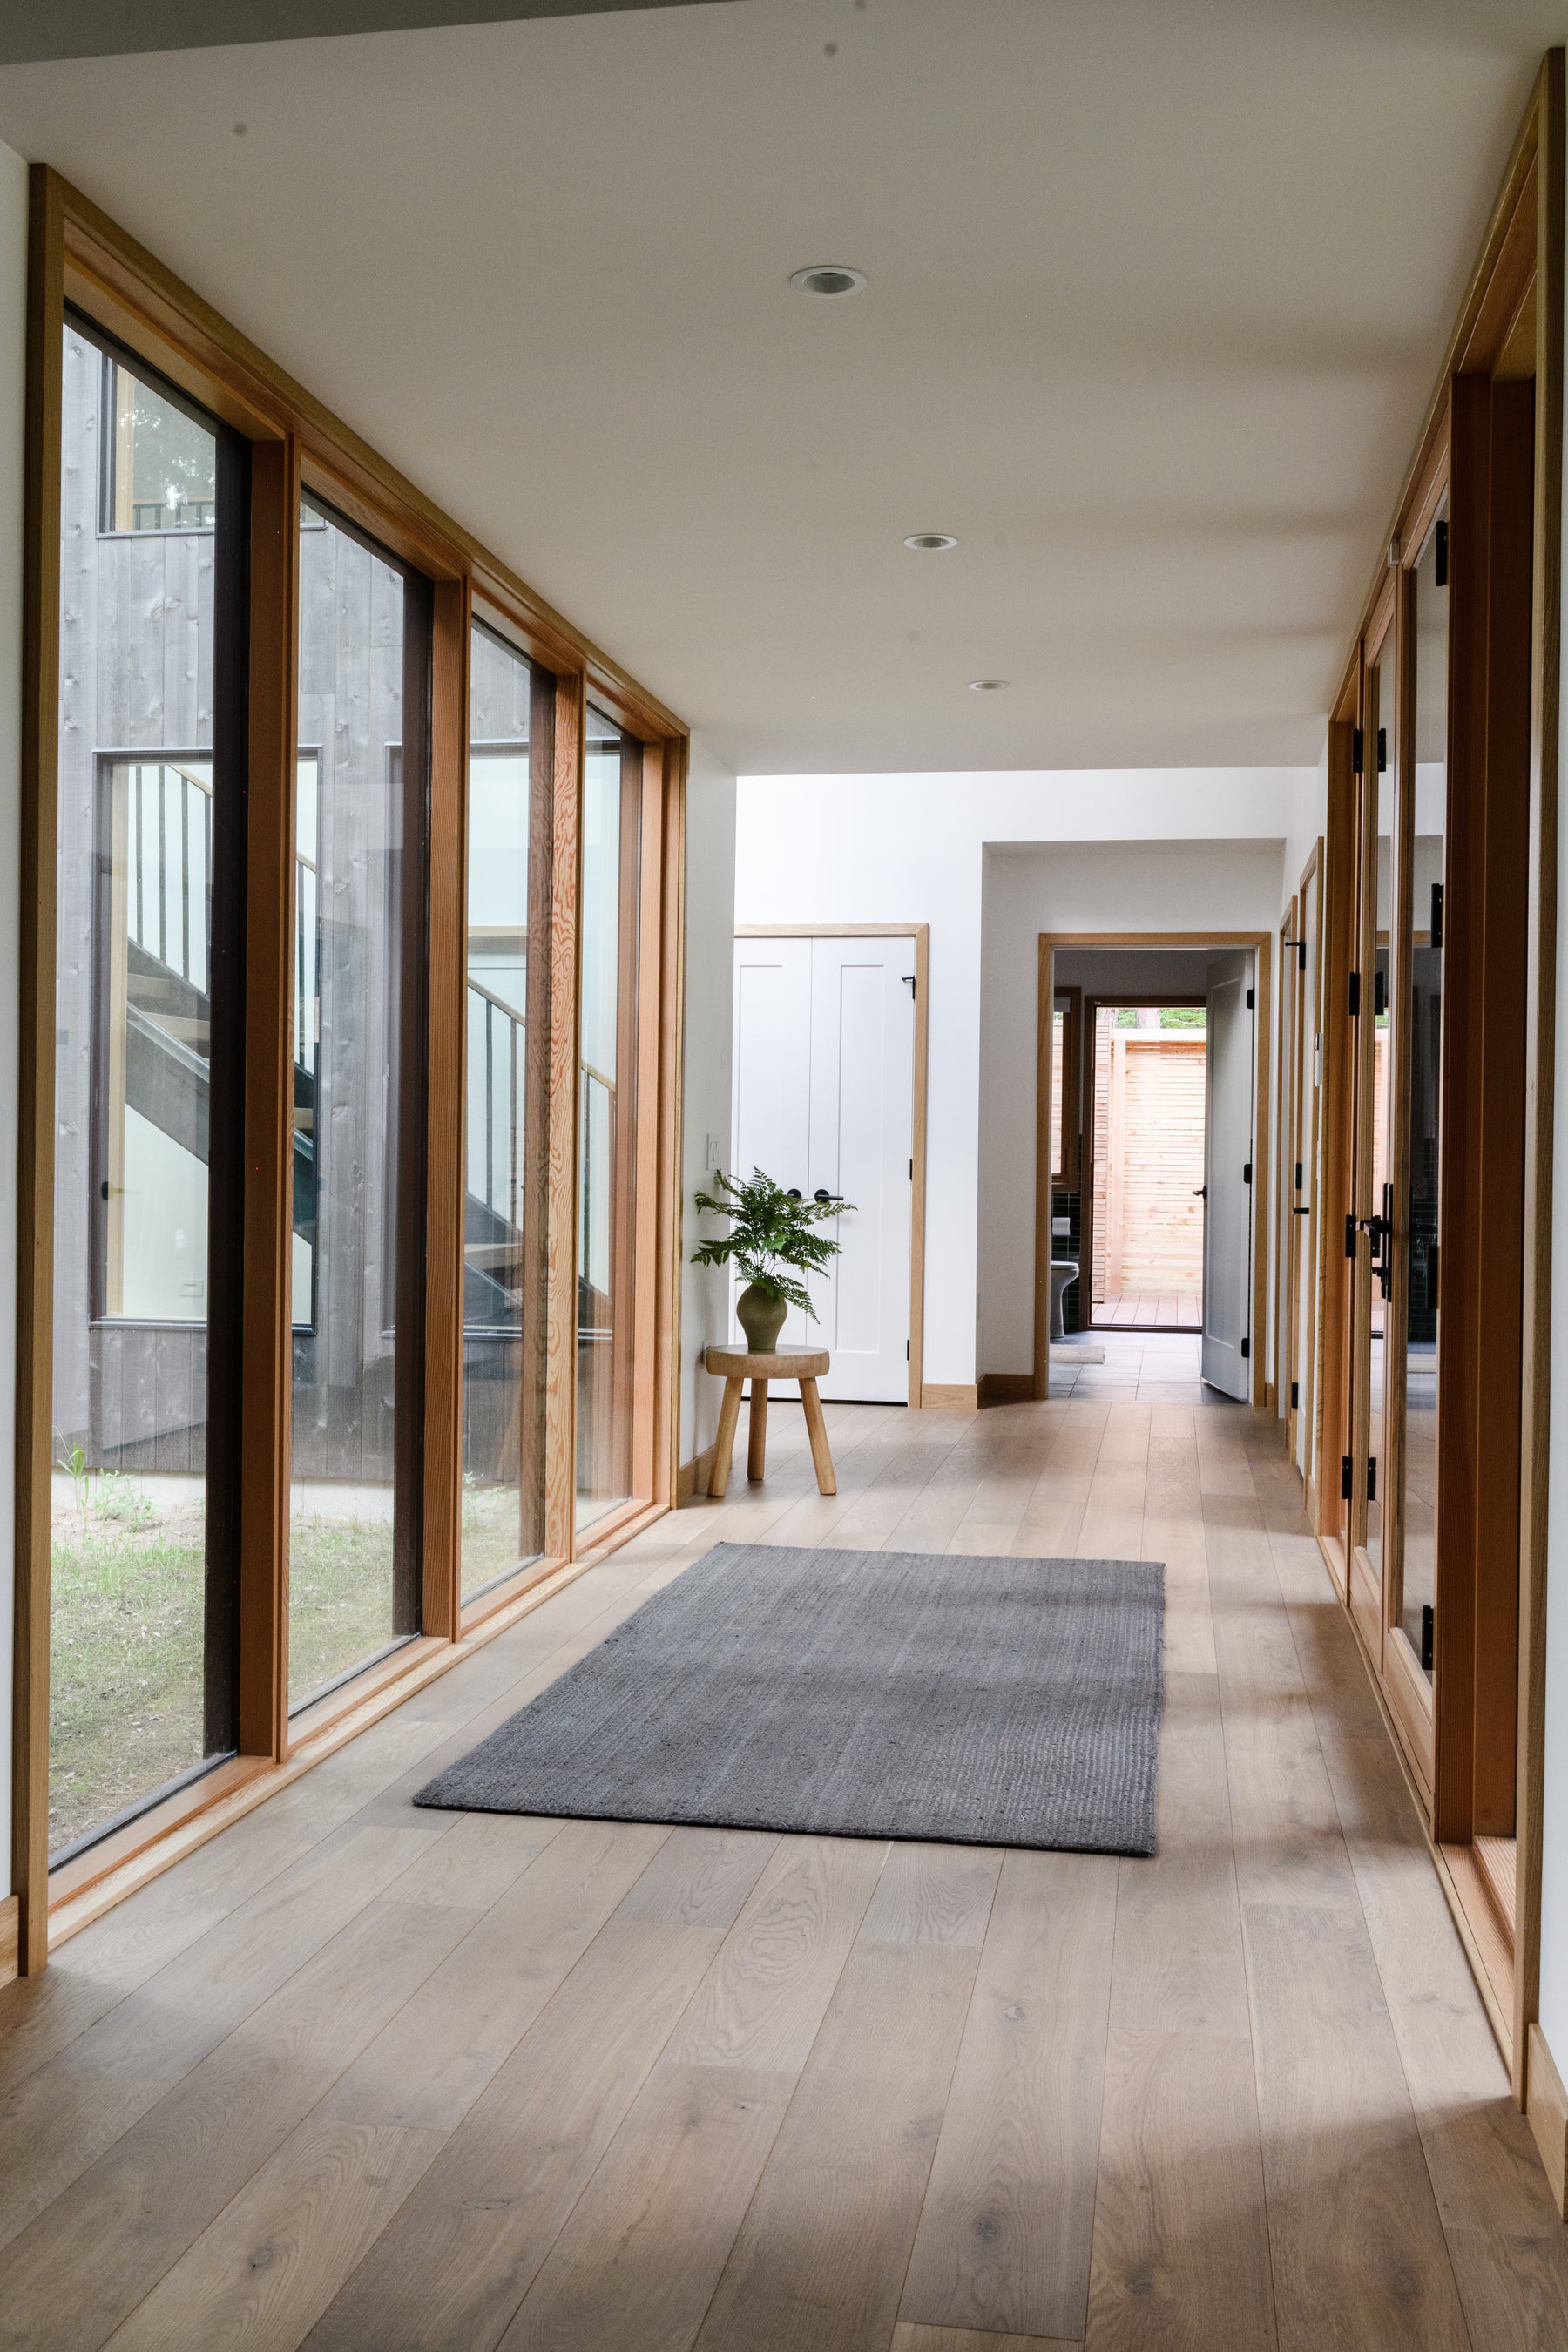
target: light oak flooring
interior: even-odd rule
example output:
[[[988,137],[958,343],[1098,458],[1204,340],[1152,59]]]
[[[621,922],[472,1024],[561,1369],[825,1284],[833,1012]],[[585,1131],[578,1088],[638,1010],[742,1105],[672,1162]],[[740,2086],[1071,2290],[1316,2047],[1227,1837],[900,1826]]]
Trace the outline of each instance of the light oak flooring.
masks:
[[[1063,2345],[1501,2352],[1568,2344],[1568,2242],[1506,2081],[1354,1644],[1304,1527],[1276,1430],[1244,1407],[1148,1400],[1108,1365],[1104,1391],[978,1414],[830,1407],[839,1493],[817,1496],[798,1410],[778,1405],[766,1484],[673,1516],[64,1948],[46,1975],[0,1992],[0,2345],[43,2352],[313,2347],[316,2352],[1047,2352]],[[1168,1679],[1157,1858],[1142,1860],[416,1812],[409,1794],[721,1537],[854,1546],[1161,1558],[1168,1565]]]

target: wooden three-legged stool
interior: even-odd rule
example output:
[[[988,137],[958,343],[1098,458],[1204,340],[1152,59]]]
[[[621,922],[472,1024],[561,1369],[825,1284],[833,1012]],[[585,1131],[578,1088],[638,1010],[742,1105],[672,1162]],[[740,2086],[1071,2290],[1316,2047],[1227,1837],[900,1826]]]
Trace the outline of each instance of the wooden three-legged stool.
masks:
[[[742,1391],[748,1377],[752,1382],[749,1427],[748,1477],[760,1482],[765,1475],[767,1396],[770,1381],[786,1378],[798,1381],[819,1491],[824,1496],[836,1495],[837,1486],[816,1382],[831,1370],[828,1350],[786,1349],[766,1354],[709,1346],[705,1352],[706,1370],[726,1381],[708,1488],[710,1497],[721,1498],[726,1494]]]

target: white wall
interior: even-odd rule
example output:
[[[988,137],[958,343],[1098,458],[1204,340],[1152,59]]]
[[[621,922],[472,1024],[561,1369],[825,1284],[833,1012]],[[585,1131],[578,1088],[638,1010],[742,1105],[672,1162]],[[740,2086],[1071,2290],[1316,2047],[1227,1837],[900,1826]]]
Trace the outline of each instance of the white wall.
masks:
[[[14,1562],[15,1363],[17,1126],[19,767],[20,760],[23,467],[24,464],[27,167],[10,149],[0,145],[0,1822],[11,1818]],[[0,1843],[0,1895],[12,1888],[9,1833]]]
[[[931,925],[924,1379],[936,1383],[970,1384],[982,1368],[977,1361],[982,985],[985,852],[1007,845],[1118,845],[1102,856],[1091,915],[1054,898],[1063,919],[1120,929],[1189,927],[1185,909],[1158,883],[1163,859],[1156,856],[1138,879],[1133,845],[1190,845],[1226,840],[1272,844],[1273,882],[1260,928],[1272,929],[1281,902],[1280,857],[1289,790],[1311,774],[1279,768],[742,779],[736,876],[736,919],[742,923],[927,922]],[[1016,1150],[1026,1126],[1027,1187],[1033,1188],[1033,1063],[1026,1118],[1014,1099],[1004,1104],[1006,1139],[986,1137],[986,1158]],[[1032,1217],[1018,1244],[1032,1251]],[[1035,1018],[1031,996],[1026,1034],[1033,1040]]]
[[[1034,1318],[1038,936],[1053,931],[1273,931],[1280,904],[1281,840],[1277,833],[1261,840],[1161,840],[988,849],[984,866],[978,1217],[978,1371],[1026,1372],[1033,1367]],[[1278,796],[1270,816],[1279,824]]]
[[[685,1052],[683,1080],[681,1338],[679,1459],[685,1464],[713,1442],[721,1384],[698,1370],[703,1347],[726,1339],[727,1282],[722,1268],[692,1267],[689,1254],[702,1233],[724,1230],[712,1220],[700,1220],[691,1201],[709,1175],[708,1138],[717,1139],[721,1162],[727,1160],[731,1123],[736,814],[736,778],[695,740],[691,741],[687,787]]]

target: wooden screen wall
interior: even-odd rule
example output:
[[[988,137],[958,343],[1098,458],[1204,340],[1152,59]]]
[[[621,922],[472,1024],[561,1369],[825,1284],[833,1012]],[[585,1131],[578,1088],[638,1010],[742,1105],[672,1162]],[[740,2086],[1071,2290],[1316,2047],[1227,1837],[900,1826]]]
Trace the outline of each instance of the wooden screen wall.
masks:
[[[15,1881],[20,1898],[18,1964],[26,1972],[67,1932],[289,1778],[668,1506],[675,1491],[685,726],[308,394],[47,166],[32,174],[26,533]],[[67,305],[219,419],[249,447],[237,1758],[56,1874],[47,1871],[57,734],[59,690],[60,351]],[[427,873],[423,1109],[406,1176],[423,1204],[416,1257],[403,1231],[399,1294],[415,1298],[424,1337],[416,1536],[419,1636],[302,1715],[289,1719],[287,1664],[295,811],[300,494],[315,496],[429,585]],[[465,1234],[466,826],[470,624],[476,616],[532,664],[532,869],[547,878],[529,985],[528,1108],[541,1247],[524,1287],[524,1401],[538,1406],[544,1553],[464,1611],[459,1558]],[[625,729],[639,807],[637,952],[631,971],[638,1110],[624,1196],[636,1205],[617,1240],[631,1278],[632,1496],[574,1547],[578,879],[584,704],[588,694]]]

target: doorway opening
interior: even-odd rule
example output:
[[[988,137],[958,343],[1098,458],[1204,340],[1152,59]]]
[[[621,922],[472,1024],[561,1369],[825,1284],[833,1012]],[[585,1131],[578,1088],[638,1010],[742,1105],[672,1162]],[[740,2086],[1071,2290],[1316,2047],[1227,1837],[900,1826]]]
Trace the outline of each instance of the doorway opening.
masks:
[[[1270,940],[1268,934],[1043,935],[1040,941],[1040,1116],[1037,1176],[1036,1396],[1068,1383],[1079,1349],[1110,1331],[1197,1339],[1203,1381],[1224,1394],[1256,1404],[1265,1402],[1268,1128],[1257,1107],[1268,1099]]]
[[[1091,1265],[1089,1299],[1078,1307],[1089,1328],[1197,1330],[1201,1328],[1204,1255],[1206,1009],[1202,1003],[1112,1004],[1100,1001],[1094,1004]]]

